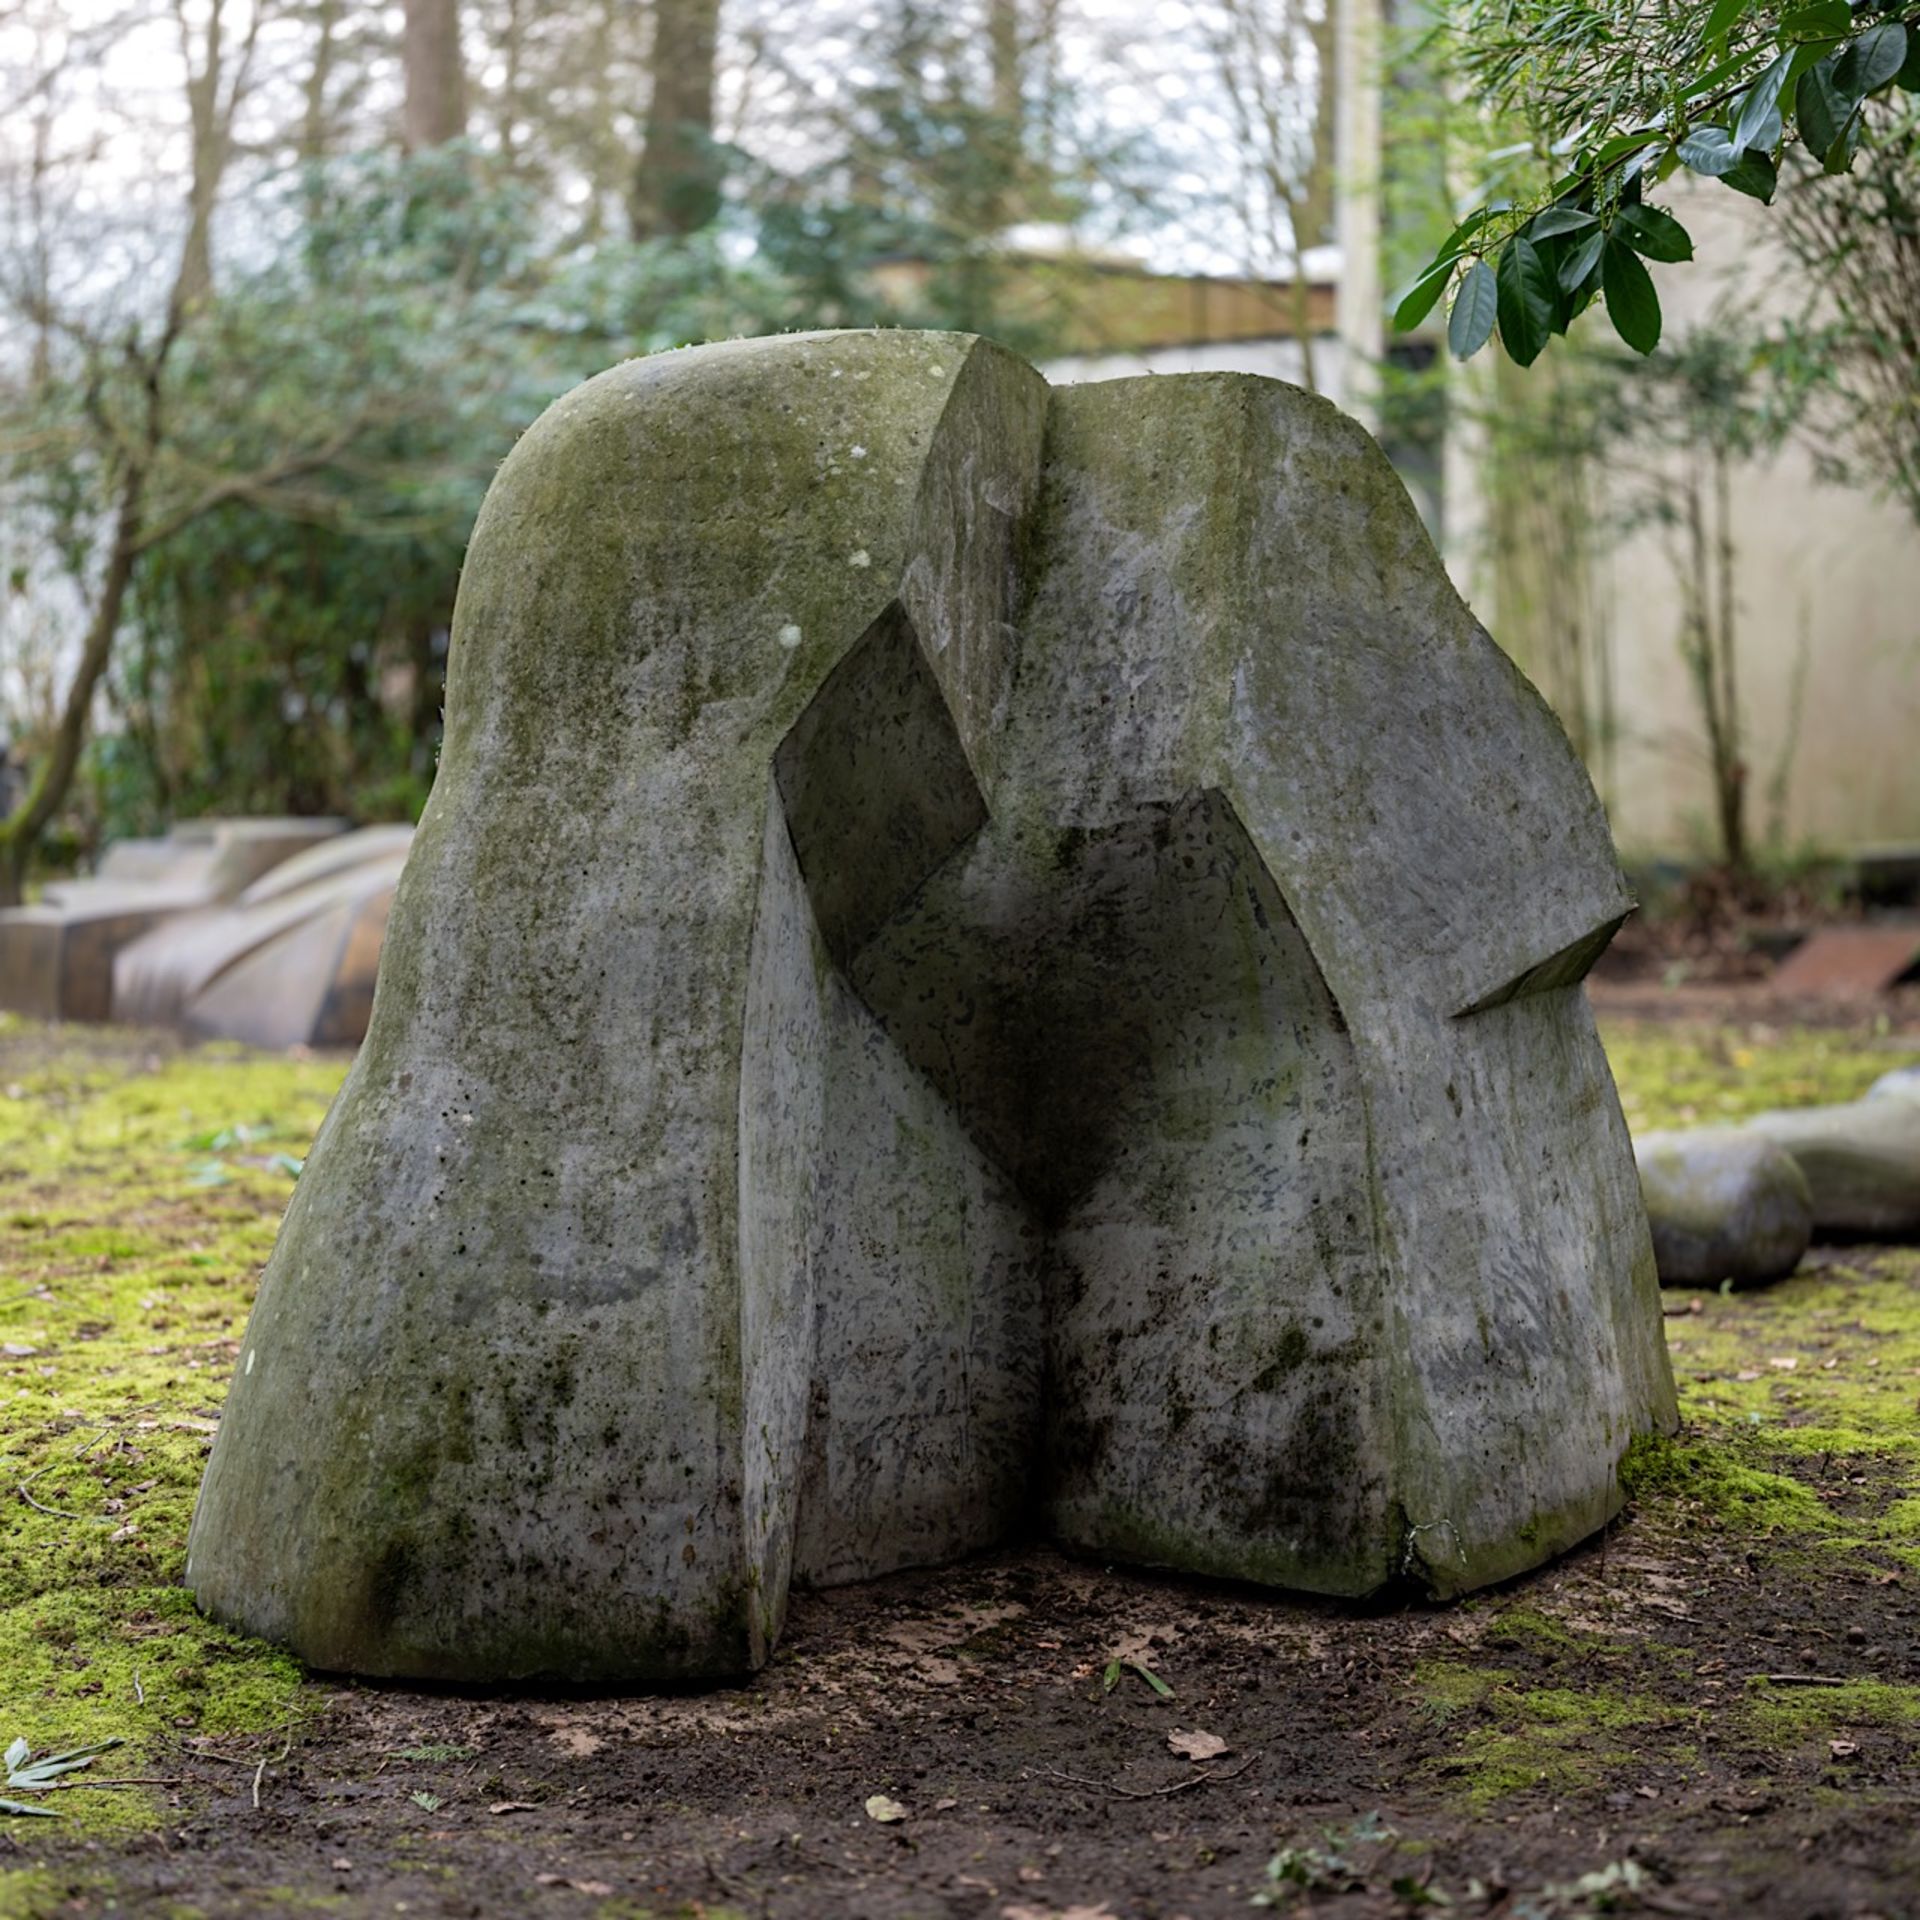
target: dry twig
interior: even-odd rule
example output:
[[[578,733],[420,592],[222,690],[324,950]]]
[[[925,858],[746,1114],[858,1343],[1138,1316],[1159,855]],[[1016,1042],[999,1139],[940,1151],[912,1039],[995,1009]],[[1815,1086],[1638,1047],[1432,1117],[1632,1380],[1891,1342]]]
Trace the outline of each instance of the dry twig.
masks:
[[[1262,1755],[1254,1753],[1233,1768],[1200,1771],[1164,1786],[1148,1790],[1132,1789],[1114,1782],[1101,1782],[1048,1768],[1038,1770],[1042,1776],[1065,1783],[1074,1784],[1133,1800],[1148,1800],[1167,1796],[1207,1783],[1229,1781],[1245,1773]]]

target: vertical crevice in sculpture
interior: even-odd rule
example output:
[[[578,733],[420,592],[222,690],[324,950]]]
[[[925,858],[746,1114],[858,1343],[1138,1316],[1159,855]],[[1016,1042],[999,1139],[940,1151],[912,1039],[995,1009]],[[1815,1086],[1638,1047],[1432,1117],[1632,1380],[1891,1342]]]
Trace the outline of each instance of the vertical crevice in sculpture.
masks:
[[[792,1558],[800,1576],[821,1584],[949,1559],[1006,1537],[1025,1509],[1040,1407],[1037,1242],[1027,1202],[968,1132],[946,1094],[900,1049],[848,981],[861,953],[989,819],[951,713],[911,620],[897,603],[886,610],[828,678],[775,752],[742,1086],[743,1358],[771,1401],[805,1404],[804,1484],[781,1488],[783,1464],[748,1454],[748,1530],[781,1554],[781,1522],[799,1531]],[[784,1287],[807,1311],[778,1305]]]
[[[1365,1592],[1385,1579],[1387,1477],[1373,1441],[1381,1300],[1366,1194],[1366,1139],[1351,1041],[1290,910],[1223,795],[1206,791],[1094,845],[1109,859],[1150,853],[1124,913],[1111,916],[1094,948],[1117,961],[1110,998],[1154,1009],[1135,1041],[1116,1131],[1123,1143],[1056,1214],[1051,1243],[1049,1418],[1053,1529],[1069,1542],[1159,1564],[1326,1591]],[[1106,1043],[1092,993],[1071,1056],[1083,1060]]]

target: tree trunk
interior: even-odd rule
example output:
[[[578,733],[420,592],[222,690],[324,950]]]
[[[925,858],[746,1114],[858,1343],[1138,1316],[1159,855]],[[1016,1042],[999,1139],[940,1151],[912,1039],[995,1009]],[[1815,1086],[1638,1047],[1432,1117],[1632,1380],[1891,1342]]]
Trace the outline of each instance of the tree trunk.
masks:
[[[652,93],[646,116],[642,154],[635,169],[629,211],[632,234],[639,240],[693,233],[711,222],[720,208],[719,171],[713,149],[714,108],[719,0],[657,0],[652,58]]]
[[[140,549],[145,482],[144,464],[128,467],[116,506],[111,549],[80,660],[46,758],[34,775],[19,806],[0,825],[0,907],[19,904],[28,864],[37,841],[63,802],[79,762],[93,696],[108,663],[121,614]]]
[[[988,233],[995,233],[1025,217],[1027,110],[1025,79],[1026,51],[1019,0],[988,0],[988,33],[992,82],[993,147],[992,185],[985,224]]]
[[[173,295],[182,310],[202,302],[212,291],[211,222],[228,153],[230,120],[222,110],[223,26],[221,0],[214,0],[206,18],[202,62],[196,70],[189,59],[186,90],[189,110],[191,161],[188,203],[188,223]],[[186,38],[185,12],[181,8],[182,38]]]
[[[461,56],[458,0],[405,0],[402,50],[404,75],[403,143],[409,152],[428,150],[462,138],[466,129],[465,79]]]
[[[1339,166],[1351,163],[1336,155],[1335,140],[1338,121],[1338,56],[1335,0],[1325,0],[1317,17],[1309,16],[1308,29],[1315,52],[1316,94],[1311,156],[1294,217],[1296,252],[1322,246],[1334,238],[1336,185]]]
[[[300,158],[310,166],[324,160],[332,149],[332,123],[328,98],[338,52],[337,33],[339,0],[319,0],[315,10],[315,41],[312,59],[304,81]]]
[[[1740,714],[1737,669],[1736,561],[1730,494],[1730,462],[1724,451],[1716,450],[1712,464],[1718,638],[1717,644],[1720,685],[1719,702],[1724,740],[1724,764],[1719,773],[1719,801],[1723,844],[1729,872],[1744,877],[1752,862],[1747,819],[1747,771],[1744,730]]]

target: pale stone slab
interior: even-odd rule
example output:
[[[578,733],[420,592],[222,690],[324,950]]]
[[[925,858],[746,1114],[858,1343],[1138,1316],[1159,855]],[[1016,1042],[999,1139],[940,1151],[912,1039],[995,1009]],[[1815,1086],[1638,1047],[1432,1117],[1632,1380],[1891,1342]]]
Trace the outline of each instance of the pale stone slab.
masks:
[[[1920,1102],[1920,1063],[1894,1069],[1883,1075],[1868,1089],[1866,1098],[1898,1097]]]
[[[1920,1234],[1920,1102],[1883,1095],[1852,1103],[1775,1112],[1758,1116],[1748,1124],[1791,1154],[1808,1182],[1816,1231],[1866,1237],[1901,1238]]]
[[[902,333],[790,336],[633,362],[557,403],[503,467],[476,528],[456,620],[444,764],[396,902],[371,1035],[314,1149],[268,1271],[194,1522],[189,1577],[203,1604],[330,1667],[433,1678],[659,1680],[737,1672],[767,1657],[792,1578],[834,1582],[947,1559],[1033,1524],[1103,1555],[1352,1595],[1407,1577],[1447,1594],[1535,1565],[1605,1520],[1629,1440],[1674,1419],[1650,1244],[1623,1122],[1578,982],[1629,906],[1593,790],[1547,710],[1461,606],[1385,457],[1336,409],[1274,381],[1212,375],[1061,390],[982,341]]]

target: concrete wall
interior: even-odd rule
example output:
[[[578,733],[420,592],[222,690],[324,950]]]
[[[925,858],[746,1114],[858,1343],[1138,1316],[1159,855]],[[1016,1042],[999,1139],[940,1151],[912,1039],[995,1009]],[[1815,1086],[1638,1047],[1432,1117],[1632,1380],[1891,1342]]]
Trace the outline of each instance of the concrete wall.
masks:
[[[1766,788],[1790,747],[1784,821],[1786,844],[1851,849],[1878,842],[1920,841],[1920,527],[1900,505],[1817,480],[1809,454],[1795,445],[1770,464],[1740,472],[1734,484],[1742,704],[1751,739],[1756,832],[1767,826]],[[1617,835],[1631,850],[1688,851],[1712,807],[1700,729],[1677,648],[1678,611],[1673,578],[1654,533],[1626,539],[1604,570],[1620,731],[1612,796]],[[1717,302],[1744,286],[1766,286],[1771,233],[1765,209],[1713,183],[1675,191],[1673,208],[1694,235],[1697,263],[1655,269],[1669,331],[1703,323]],[[1795,679],[1802,683],[1795,737]]]

